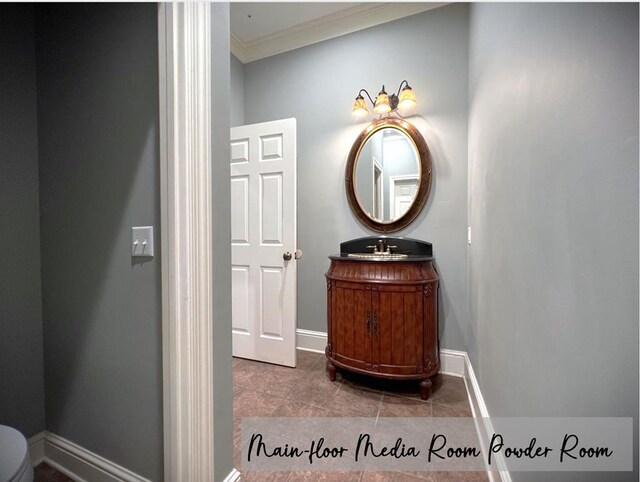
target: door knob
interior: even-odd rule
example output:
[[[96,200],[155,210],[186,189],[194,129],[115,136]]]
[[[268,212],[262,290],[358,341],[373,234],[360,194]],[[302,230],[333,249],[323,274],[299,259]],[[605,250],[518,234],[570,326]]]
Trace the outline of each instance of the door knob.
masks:
[[[286,261],[288,261],[292,259],[292,254],[289,252],[285,252],[283,255],[283,259]]]

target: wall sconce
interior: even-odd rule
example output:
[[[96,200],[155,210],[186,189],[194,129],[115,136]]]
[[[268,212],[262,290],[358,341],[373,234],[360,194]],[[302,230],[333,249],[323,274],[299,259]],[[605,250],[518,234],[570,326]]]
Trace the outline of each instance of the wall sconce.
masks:
[[[417,103],[416,97],[407,81],[403,80],[400,85],[397,92],[388,96],[383,84],[382,89],[374,100],[365,89],[361,89],[355,100],[352,111],[353,115],[360,118],[368,115],[369,111],[365,100],[361,93],[365,93],[373,106],[374,113],[381,115],[397,110],[397,109],[406,110],[413,108]]]

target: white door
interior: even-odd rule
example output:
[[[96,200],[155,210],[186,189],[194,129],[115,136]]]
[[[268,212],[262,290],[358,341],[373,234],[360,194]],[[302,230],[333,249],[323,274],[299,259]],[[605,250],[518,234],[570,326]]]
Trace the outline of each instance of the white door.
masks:
[[[396,219],[401,217],[410,207],[416,195],[418,186],[418,178],[412,175],[410,176],[390,176],[390,196],[391,202],[390,206],[391,210],[390,214],[391,219]]]
[[[294,367],[296,363],[296,262],[294,253],[296,249],[296,119],[281,120],[231,128],[231,161],[232,308],[233,355],[246,358]]]

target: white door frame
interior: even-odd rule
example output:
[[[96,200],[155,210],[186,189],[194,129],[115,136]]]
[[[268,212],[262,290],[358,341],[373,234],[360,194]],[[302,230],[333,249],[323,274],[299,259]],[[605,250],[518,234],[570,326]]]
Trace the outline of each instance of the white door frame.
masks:
[[[201,2],[187,3],[160,3],[158,16],[159,36],[161,205],[162,276],[162,328],[164,424],[164,479],[171,482],[214,481],[214,432],[214,389],[216,374],[213,369],[213,339],[218,332],[213,322],[215,314],[225,308],[213,305],[213,251],[214,231],[225,233],[229,226],[224,226],[225,219],[214,218],[215,211],[212,205],[213,170],[212,163],[214,155],[220,156],[219,147],[212,145],[212,80],[212,4]],[[232,415],[231,408],[215,406],[217,416]],[[224,480],[237,480],[240,474],[234,469]]]
[[[373,217],[376,218],[375,214],[376,210],[380,216],[376,219],[383,220],[384,218],[384,191],[383,187],[384,177],[384,173],[382,165],[378,162],[377,158],[372,156],[372,182],[373,204]],[[376,168],[380,173],[379,178],[379,186],[376,185]],[[376,192],[379,188],[380,192],[380,196],[376,197]]]
[[[411,174],[409,175],[397,175],[389,177],[389,191],[390,213],[390,218],[393,219],[395,218],[395,186],[397,181],[416,180],[417,184],[419,181],[419,175],[415,174]],[[416,192],[417,195],[417,189]]]

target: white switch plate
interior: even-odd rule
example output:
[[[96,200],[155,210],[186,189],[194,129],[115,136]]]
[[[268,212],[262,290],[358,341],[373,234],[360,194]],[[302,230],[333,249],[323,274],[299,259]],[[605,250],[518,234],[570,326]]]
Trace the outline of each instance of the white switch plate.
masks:
[[[471,245],[471,228],[469,225],[468,230],[467,237],[468,245]]]
[[[143,226],[141,227],[132,227],[132,256],[137,257],[154,257],[153,226]]]

